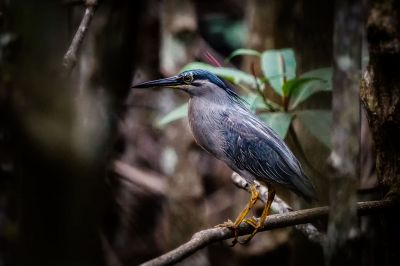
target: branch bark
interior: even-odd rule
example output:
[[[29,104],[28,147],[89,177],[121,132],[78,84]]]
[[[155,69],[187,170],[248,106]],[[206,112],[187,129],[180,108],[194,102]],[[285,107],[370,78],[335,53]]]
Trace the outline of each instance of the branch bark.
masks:
[[[84,38],[92,20],[95,10],[97,6],[98,2],[97,0],[86,0],[85,2],[86,8],[80,24],[68,49],[64,56],[63,61],[63,65],[67,70],[71,70],[75,66],[77,59],[77,54],[82,44]]]
[[[181,261],[197,251],[213,243],[228,239],[233,237],[233,232],[227,228],[211,228],[209,229],[203,230],[194,234],[190,240],[177,248],[161,256],[141,264],[141,266],[150,266],[169,265]],[[282,214],[276,214],[268,216],[263,228],[259,231],[267,231],[273,229],[308,223],[318,219],[327,217],[329,210],[327,206],[290,212]],[[381,200],[379,201],[375,201],[361,202],[357,203],[357,213],[359,216],[368,215],[390,209],[394,206],[394,201],[390,200]],[[238,234],[241,236],[251,233],[253,229],[249,224],[242,223],[239,228]]]

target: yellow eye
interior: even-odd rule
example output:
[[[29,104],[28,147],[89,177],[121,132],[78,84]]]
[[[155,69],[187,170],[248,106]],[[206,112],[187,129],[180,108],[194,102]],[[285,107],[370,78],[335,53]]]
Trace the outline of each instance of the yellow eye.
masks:
[[[184,75],[182,79],[183,79],[183,82],[187,84],[191,84],[193,80],[193,76],[190,72],[190,74]]]

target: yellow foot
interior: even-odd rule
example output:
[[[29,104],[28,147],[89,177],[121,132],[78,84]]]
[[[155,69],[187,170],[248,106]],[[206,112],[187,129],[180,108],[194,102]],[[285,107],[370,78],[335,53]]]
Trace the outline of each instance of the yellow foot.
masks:
[[[246,219],[242,222],[244,222],[250,225],[254,228],[256,228],[258,220],[254,217],[250,217],[252,218]]]
[[[228,219],[227,221],[221,224],[214,226],[217,227],[225,227],[230,229],[234,231],[234,238],[230,246],[231,247],[235,246],[239,241],[238,240],[238,225],[235,224],[235,223]]]
[[[239,242],[238,239],[238,229],[241,223],[245,218],[250,210],[251,210],[258,199],[259,193],[255,184],[253,184],[250,188],[250,197],[247,205],[241,212],[236,219],[234,223],[230,220],[222,224],[215,226],[218,227],[225,227],[230,229],[234,231],[234,238],[231,245],[229,246],[233,246],[235,245]],[[250,224],[254,224],[253,227],[257,224],[255,220],[254,223],[252,219],[250,219],[249,222]]]

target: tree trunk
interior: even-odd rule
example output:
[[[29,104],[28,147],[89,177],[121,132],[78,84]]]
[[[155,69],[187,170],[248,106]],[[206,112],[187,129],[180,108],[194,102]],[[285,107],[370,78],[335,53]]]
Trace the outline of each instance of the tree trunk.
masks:
[[[356,191],[359,172],[359,152],[360,120],[359,85],[361,64],[362,24],[362,14],[361,1],[357,0],[350,1],[344,0],[338,0],[336,3],[334,37],[334,68],[332,102],[333,122],[332,149],[330,160],[332,168],[330,172],[330,208],[327,238],[325,249],[325,257],[328,265],[350,265],[358,262],[358,253],[352,240],[357,239],[358,232],[356,210]]]
[[[367,22],[367,37],[369,46],[370,60],[363,77],[360,92],[363,105],[366,110],[369,123],[375,145],[376,155],[376,168],[379,183],[389,192],[387,196],[398,198],[400,191],[400,166],[399,162],[400,154],[400,75],[400,6],[398,1],[389,0],[387,1],[372,1]],[[379,265],[397,265],[400,258],[397,246],[400,235],[398,228],[400,221],[397,214],[389,214],[379,221],[382,229],[379,235],[382,244],[376,248],[382,252],[379,258]]]
[[[400,166],[397,161],[400,157],[400,142],[398,137],[400,132],[400,66],[399,62],[400,56],[400,14],[399,3],[395,1],[386,1],[382,4],[375,1],[371,9],[367,23],[367,36],[369,45],[370,57],[370,62],[364,75],[361,90],[361,96],[363,104],[366,109],[375,144],[377,159],[377,170],[379,182],[396,194],[399,193],[400,188],[399,184],[400,180]]]

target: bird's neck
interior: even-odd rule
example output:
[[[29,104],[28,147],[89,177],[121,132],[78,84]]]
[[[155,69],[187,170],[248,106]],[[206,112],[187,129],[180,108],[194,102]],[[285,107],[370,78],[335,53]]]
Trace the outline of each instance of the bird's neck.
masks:
[[[214,105],[218,105],[229,106],[232,100],[230,96],[224,91],[221,89],[217,89],[212,92],[213,93],[207,92],[203,93],[205,94],[194,95],[190,95],[191,101],[197,104],[200,104],[205,106],[205,107]]]
[[[223,109],[230,106],[228,105],[230,104],[226,104],[226,102],[219,98],[211,97],[191,97],[189,101],[189,112],[204,113],[204,115],[206,115],[215,111]]]
[[[205,124],[214,123],[218,117],[218,115],[226,110],[227,105],[214,100],[215,99],[208,99],[204,97],[192,97],[189,102],[189,106],[188,113],[189,122],[192,128],[195,127],[202,126]]]
[[[209,101],[204,98],[198,98],[194,97],[190,99],[189,104],[188,115],[189,123],[193,136],[196,141],[198,145],[218,158],[222,155],[215,149],[220,146],[218,142],[222,140],[221,136],[219,135],[221,131],[221,123],[220,119],[225,110],[226,105],[218,104],[213,101]]]

